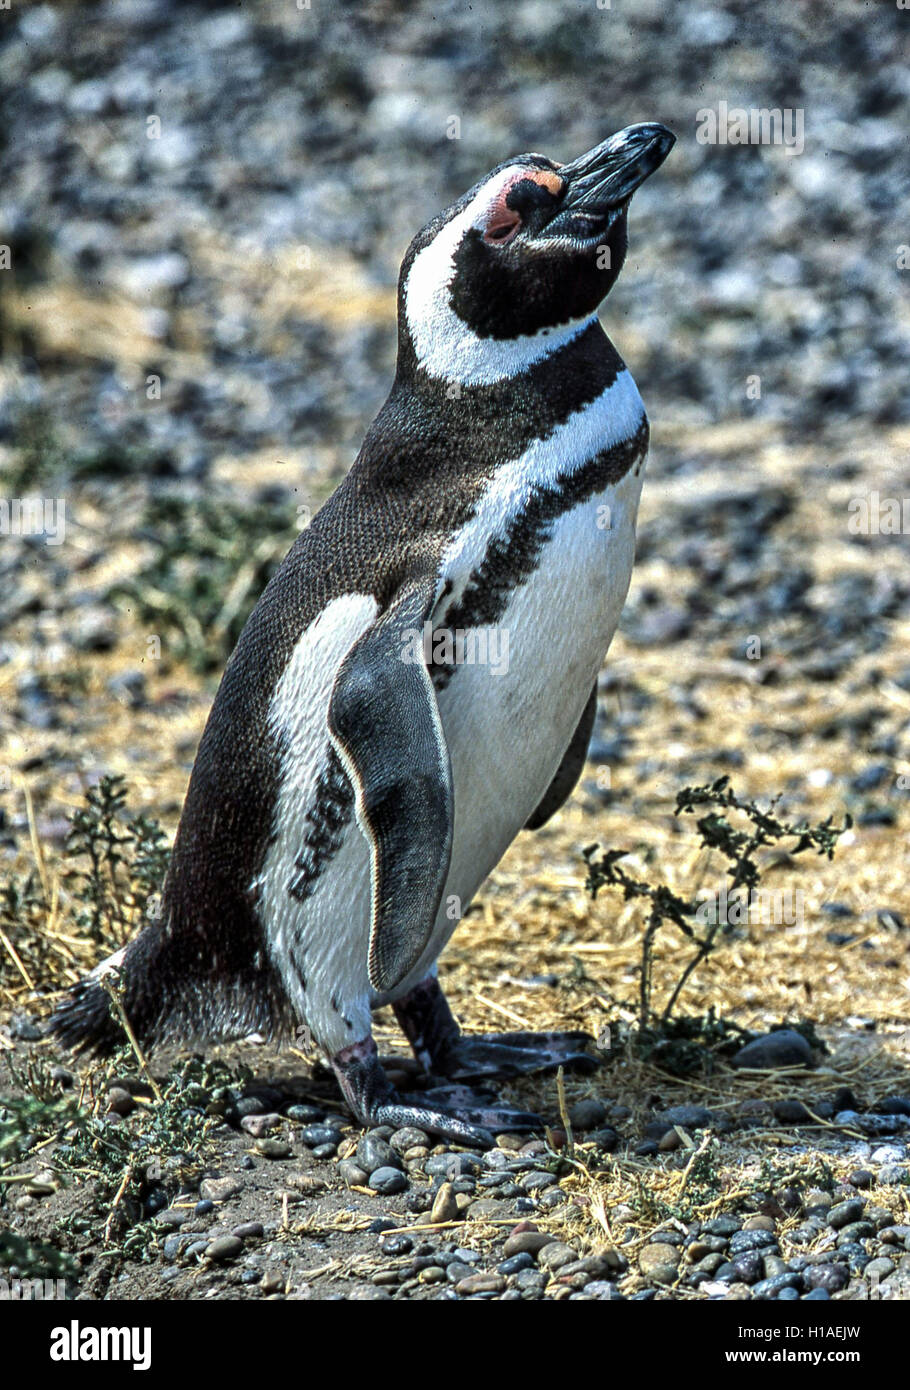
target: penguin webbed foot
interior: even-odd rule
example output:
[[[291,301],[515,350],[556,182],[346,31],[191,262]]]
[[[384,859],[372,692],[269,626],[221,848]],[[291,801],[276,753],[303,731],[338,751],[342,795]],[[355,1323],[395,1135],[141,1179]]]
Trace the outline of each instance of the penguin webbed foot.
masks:
[[[498,1077],[506,1079],[527,1073],[553,1071],[560,1067],[577,1072],[593,1072],[598,1066],[597,1060],[584,1050],[585,1045],[594,1041],[584,1032],[513,1032],[497,1034],[459,1035],[434,1062],[434,1070],[451,1079],[467,1080],[485,1077]]]
[[[492,1098],[474,1092],[463,1086],[444,1086],[417,1093],[399,1094],[391,1084],[382,1067],[374,1039],[368,1037],[334,1055],[332,1065],[346,1100],[357,1119],[368,1127],[391,1125],[397,1128],[411,1126],[453,1141],[484,1148],[493,1148],[495,1132],[542,1129],[543,1121],[536,1115],[491,1103]]]
[[[568,1070],[588,1072],[595,1070],[599,1063],[584,1047],[594,1041],[588,1034],[579,1031],[464,1034],[457,1023],[436,977],[430,975],[394,1004],[396,1016],[416,1055],[430,1074],[453,1080],[508,1078],[539,1071],[552,1071],[561,1066]]]

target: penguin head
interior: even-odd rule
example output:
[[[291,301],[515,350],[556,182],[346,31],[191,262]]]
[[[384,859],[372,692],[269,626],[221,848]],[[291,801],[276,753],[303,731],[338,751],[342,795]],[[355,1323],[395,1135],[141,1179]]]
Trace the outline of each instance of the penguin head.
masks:
[[[506,344],[547,338],[590,318],[618,278],[627,250],[627,211],[633,192],[663,163],[676,138],[663,124],[630,125],[567,165],[538,154],[521,155],[497,167],[451,207],[431,221],[413,241],[403,263],[399,286],[400,347],[430,374],[457,379],[461,370],[479,380],[505,374]]]

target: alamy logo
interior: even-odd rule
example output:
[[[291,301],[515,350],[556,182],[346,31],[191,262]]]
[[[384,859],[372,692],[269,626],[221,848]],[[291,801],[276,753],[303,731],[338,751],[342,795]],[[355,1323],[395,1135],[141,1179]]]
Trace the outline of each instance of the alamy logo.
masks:
[[[68,1326],[59,1326],[52,1329],[49,1355],[53,1361],[118,1361],[131,1362],[134,1370],[148,1370],[151,1364],[151,1327],[81,1327],[77,1320],[72,1320]]]
[[[66,1281],[62,1279],[12,1279],[0,1278],[0,1302],[13,1301],[57,1301],[66,1299]]]
[[[851,498],[848,504],[849,517],[847,527],[849,533],[855,535],[891,535],[910,534],[910,498],[882,497],[877,490],[873,490],[867,496]]]
[[[730,108],[726,100],[720,100],[716,108],[701,108],[696,113],[696,141],[701,144],[760,145],[782,145],[787,154],[801,154],[804,149],[804,110],[800,108]]]
[[[32,497],[20,499],[0,499],[0,536],[43,536],[46,544],[56,546],[62,544],[65,538],[65,499]]]
[[[796,925],[803,920],[804,893],[800,890],[783,889],[779,890],[754,889],[749,892],[741,890],[729,895],[725,885],[719,893],[703,890],[699,892],[699,904],[695,912],[695,920],[702,925],[714,926],[719,924],[738,925],[753,923],[768,925]]]
[[[434,629],[430,621],[426,621],[421,629],[406,629],[402,636],[401,659],[408,664],[424,663],[428,666],[489,665],[494,676],[507,674],[509,667],[509,633],[507,629],[493,626],[464,629]]]

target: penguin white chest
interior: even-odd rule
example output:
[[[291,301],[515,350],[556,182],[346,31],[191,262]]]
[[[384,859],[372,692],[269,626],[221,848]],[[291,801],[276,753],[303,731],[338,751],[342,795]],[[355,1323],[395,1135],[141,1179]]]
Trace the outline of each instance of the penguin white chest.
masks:
[[[463,907],[539,804],[575,732],[616,627],[628,589],[634,558],[635,523],[642,479],[640,463],[619,482],[553,521],[533,572],[510,590],[502,616],[472,646],[465,635],[462,661],[439,696],[439,708],[452,765],[455,812],[455,832],[447,895],[463,899]]]

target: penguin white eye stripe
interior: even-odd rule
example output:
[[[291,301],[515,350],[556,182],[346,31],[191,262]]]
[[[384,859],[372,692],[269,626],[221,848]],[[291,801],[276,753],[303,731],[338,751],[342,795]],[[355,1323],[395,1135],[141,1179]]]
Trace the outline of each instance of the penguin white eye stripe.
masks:
[[[482,190],[475,199],[440,230],[431,243],[418,253],[410,269],[405,289],[405,314],[419,368],[435,379],[466,386],[491,384],[513,377],[573,340],[597,319],[594,314],[520,338],[504,339],[479,338],[450,306],[450,286],[455,269],[453,257],[469,228],[481,227],[505,189],[529,172],[520,166],[510,166]]]

